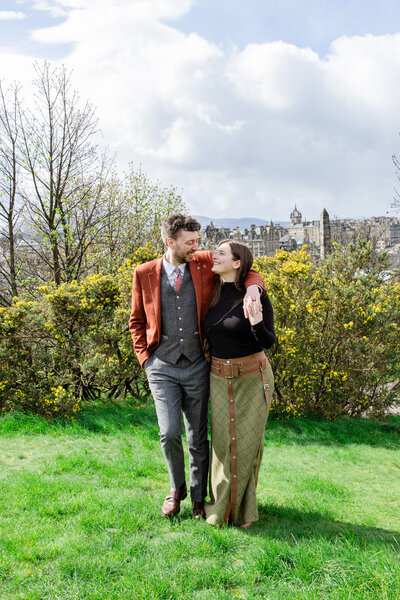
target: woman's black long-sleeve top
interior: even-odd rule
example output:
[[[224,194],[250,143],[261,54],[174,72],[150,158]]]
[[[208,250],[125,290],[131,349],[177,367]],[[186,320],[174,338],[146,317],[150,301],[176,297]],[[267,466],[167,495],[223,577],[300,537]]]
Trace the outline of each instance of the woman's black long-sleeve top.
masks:
[[[250,355],[272,346],[276,341],[273,320],[273,312],[270,300],[266,294],[261,299],[263,311],[263,321],[251,327],[250,321],[244,315],[242,302],[228,313],[229,309],[240,299],[244,298],[244,293],[236,288],[234,283],[227,282],[223,284],[220,297],[216,305],[209,309],[205,319],[205,334],[210,344],[212,356],[225,359],[242,357]]]

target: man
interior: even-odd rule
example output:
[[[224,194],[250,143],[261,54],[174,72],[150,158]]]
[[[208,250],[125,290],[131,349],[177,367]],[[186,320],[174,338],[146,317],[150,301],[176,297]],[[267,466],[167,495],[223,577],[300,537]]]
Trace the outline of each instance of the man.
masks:
[[[190,487],[194,519],[204,518],[204,500],[207,494],[207,480],[209,447],[207,435],[207,426],[209,383],[209,367],[202,350],[203,333],[202,326],[212,294],[216,277],[211,270],[213,265],[211,251],[197,252],[200,224],[191,217],[173,213],[163,222],[161,229],[162,238],[167,249],[164,257],[138,266],[134,271],[130,329],[136,354],[140,363],[145,369],[154,400],[160,431],[161,445],[169,472],[171,489],[162,506],[162,515],[168,517],[178,514],[180,510],[180,503],[187,495],[182,438],[182,414],[184,421],[189,453]],[[258,285],[264,286],[260,275],[251,270],[245,284],[252,287],[252,294],[259,295]]]

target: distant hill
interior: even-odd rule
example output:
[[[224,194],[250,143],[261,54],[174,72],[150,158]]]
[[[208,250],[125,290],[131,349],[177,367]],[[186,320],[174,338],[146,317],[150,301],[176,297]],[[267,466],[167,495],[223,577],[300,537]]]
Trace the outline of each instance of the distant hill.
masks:
[[[254,217],[238,218],[232,218],[228,217],[224,218],[211,218],[206,216],[192,215],[203,227],[208,226],[211,220],[215,226],[219,228],[222,227],[226,227],[232,229],[239,227],[240,230],[249,229],[251,225],[266,225],[270,223],[270,220],[262,219]],[[283,225],[288,222],[280,221],[275,222],[275,224],[279,223]]]

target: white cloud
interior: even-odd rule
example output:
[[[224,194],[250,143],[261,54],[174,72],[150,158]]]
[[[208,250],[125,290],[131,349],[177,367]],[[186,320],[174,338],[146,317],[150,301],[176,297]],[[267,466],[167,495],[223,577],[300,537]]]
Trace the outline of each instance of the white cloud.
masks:
[[[155,178],[184,188],[184,197],[194,213],[200,214],[286,218],[295,202],[307,218],[317,218],[325,205],[329,213],[344,216],[386,213],[395,180],[390,156],[398,147],[400,84],[400,34],[380,36],[341,37],[332,44],[329,55],[322,61],[314,51],[281,42],[250,44],[242,50],[221,47],[193,33],[186,36],[167,23],[187,13],[195,2],[191,0],[78,0],[40,0],[35,7],[65,14],[64,23],[35,31],[34,38],[39,43],[73,43],[73,50],[62,62],[73,69],[73,82],[83,98],[90,98],[97,107],[105,142],[119,152],[122,167],[132,160]]]
[[[62,25],[37,31],[34,36],[36,40],[53,43],[68,42],[82,39],[82,24],[89,24],[88,35],[93,30],[97,31],[105,29],[108,36],[112,37],[118,33],[119,28],[126,29],[126,25],[148,21],[157,21],[163,19],[177,19],[185,15],[190,9],[194,2],[193,0],[96,0],[96,3],[91,0],[34,0],[33,7],[38,10],[46,11],[55,16],[68,16],[67,20]],[[111,30],[113,26],[117,27],[116,31]]]
[[[285,111],[295,105],[299,98],[309,95],[319,71],[319,62],[318,55],[309,49],[301,49],[289,44],[281,42],[273,42],[261,44],[250,44],[240,52],[234,52],[229,60],[227,68],[227,77],[243,98],[254,101],[268,110]]]
[[[67,9],[59,5],[58,3],[51,0],[34,0],[32,4],[33,9],[40,11],[47,12],[50,16],[55,18],[60,17],[65,17],[68,13]]]
[[[331,53],[327,67],[327,74],[332,85],[332,93],[334,97],[342,98],[351,109],[357,110],[361,107],[383,117],[388,110],[388,116],[392,116],[394,110],[398,107],[400,98],[399,77],[400,55],[400,34],[375,37],[368,35],[361,37],[357,36],[352,38],[344,37],[338,39],[331,45]]]
[[[9,51],[0,51],[1,77],[5,84],[10,84],[15,81],[18,81],[26,84],[31,80],[34,74],[32,66],[34,60],[32,57],[14,53]]]
[[[0,10],[0,21],[7,20],[20,20],[26,18],[26,14],[22,12],[18,11],[6,11]]]

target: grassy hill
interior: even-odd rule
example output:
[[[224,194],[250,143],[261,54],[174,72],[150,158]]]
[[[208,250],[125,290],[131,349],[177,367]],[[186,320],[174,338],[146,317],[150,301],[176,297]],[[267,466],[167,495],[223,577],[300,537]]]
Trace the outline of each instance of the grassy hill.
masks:
[[[171,599],[230,599],[323,600],[397,600],[400,596],[400,417],[394,416],[382,421],[344,419],[331,423],[306,420],[268,423],[258,491],[260,521],[250,529],[214,528],[191,519],[190,501],[183,502],[181,515],[172,521],[160,517],[161,504],[168,489],[167,476],[159,445],[157,424],[152,406],[134,410],[113,408],[84,412],[74,424],[48,423],[36,417],[12,416],[0,418],[0,454],[1,476],[0,513],[0,599],[58,600]]]

